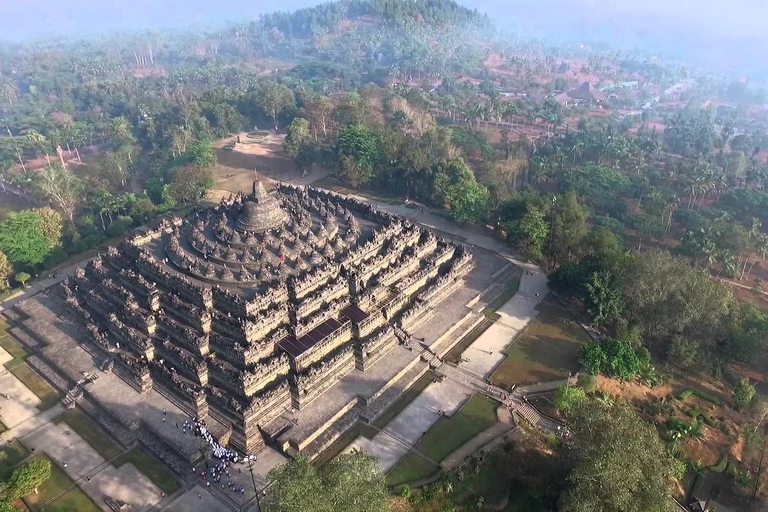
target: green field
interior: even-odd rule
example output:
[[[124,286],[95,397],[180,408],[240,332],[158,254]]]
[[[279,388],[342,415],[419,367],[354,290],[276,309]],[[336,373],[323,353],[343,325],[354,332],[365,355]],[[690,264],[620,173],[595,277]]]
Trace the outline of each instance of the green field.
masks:
[[[589,341],[589,337],[566,309],[550,296],[539,304],[540,313],[528,327],[522,335],[509,346],[505,352],[507,357],[492,375],[491,380],[495,385],[508,389],[513,386],[543,382],[566,378],[568,374],[579,370],[578,359],[581,346]]]
[[[181,488],[179,481],[155,458],[140,447],[136,447],[120,455],[113,461],[113,465],[118,468],[126,463],[130,462],[142,473],[163,491],[169,495]]]
[[[11,469],[30,454],[18,440],[15,440],[0,449],[0,480],[6,474],[10,472]]]
[[[124,451],[118,446],[104,433],[82,412],[78,409],[71,409],[54,419],[54,423],[64,422],[82,438],[102,456],[107,460],[111,460],[121,454]]]
[[[468,400],[458,413],[451,417],[442,417],[438,421],[417,444],[413,449],[429,458],[422,457],[417,453],[409,453],[393,468],[387,476],[388,485],[395,486],[429,477],[440,469],[428,459],[440,462],[461,446],[497,422],[496,410],[500,404],[482,395],[476,394]]]
[[[23,499],[24,503],[32,510],[57,511],[99,512],[100,510],[87,495],[84,494],[65,473],[65,472],[52,462],[51,467],[52,471],[51,476],[38,490],[38,494],[31,494]],[[70,490],[60,496],[53,502],[43,507],[43,505],[54,498],[69,488]]]
[[[15,359],[5,364],[6,368],[21,382],[31,391],[40,398],[41,402],[37,407],[42,411],[46,410],[55,405],[59,400],[59,396],[57,392],[40,377],[29,368],[23,360],[19,359]]]
[[[7,334],[3,335],[6,324],[2,323],[5,321],[0,320],[0,346],[7,351],[10,355],[16,359],[25,359],[28,355],[21,345],[14,340]]]

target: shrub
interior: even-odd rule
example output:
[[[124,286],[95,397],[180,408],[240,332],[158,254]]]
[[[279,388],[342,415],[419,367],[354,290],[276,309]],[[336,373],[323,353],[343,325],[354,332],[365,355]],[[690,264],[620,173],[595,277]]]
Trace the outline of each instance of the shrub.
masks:
[[[123,233],[133,225],[133,219],[129,216],[120,216],[112,222],[107,229],[107,233],[110,237],[114,237],[119,235]]]
[[[48,269],[52,268],[63,261],[67,259],[70,255],[63,248],[59,247],[53,249],[44,262],[44,267]]]
[[[716,405],[721,405],[722,403],[720,399],[713,395],[705,391],[697,389],[687,389],[680,393],[679,400],[684,401],[692,395],[702,399],[710,402]]]
[[[580,360],[588,372],[594,375],[601,373],[606,368],[607,362],[607,357],[600,344],[594,340],[583,346],[582,345]]]
[[[588,374],[579,374],[577,381],[577,386],[583,389],[585,393],[590,394],[594,393],[597,388],[596,378],[592,375]]]
[[[750,383],[748,378],[744,377],[738,381],[733,393],[734,399],[734,405],[737,410],[744,410],[750,407],[756,401],[756,388]]]
[[[667,428],[669,431],[686,432],[689,430],[690,426],[687,422],[676,417],[668,418],[667,424]]]
[[[705,424],[711,427],[716,427],[718,424],[714,419],[705,412],[698,408],[694,408],[688,411],[688,415],[694,419],[701,418]]]

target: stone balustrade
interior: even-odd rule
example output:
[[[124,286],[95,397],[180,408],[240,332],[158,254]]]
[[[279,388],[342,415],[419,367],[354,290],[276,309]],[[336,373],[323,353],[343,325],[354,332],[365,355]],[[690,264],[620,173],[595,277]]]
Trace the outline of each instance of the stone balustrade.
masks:
[[[208,368],[204,360],[198,356],[193,355],[170,341],[166,339],[157,342],[155,347],[158,357],[172,364],[172,367],[198,384],[204,387],[208,382]]]
[[[358,370],[365,371],[379,360],[394,347],[397,346],[397,339],[394,333],[392,326],[387,325],[355,346],[355,365]]]
[[[191,328],[176,321],[168,315],[161,314],[158,319],[158,324],[161,332],[180,343],[186,348],[195,354],[205,357],[209,352],[209,335],[201,333]]]

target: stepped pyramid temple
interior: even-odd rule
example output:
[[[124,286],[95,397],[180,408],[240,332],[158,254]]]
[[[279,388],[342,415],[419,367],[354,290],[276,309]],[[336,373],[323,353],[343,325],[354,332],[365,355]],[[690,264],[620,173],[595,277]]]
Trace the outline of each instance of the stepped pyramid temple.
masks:
[[[509,267],[499,257],[484,255],[483,274],[468,288],[466,275],[476,269],[476,253],[406,219],[383,212],[364,202],[324,190],[280,184],[270,193],[257,181],[250,192],[233,195],[213,207],[195,208],[185,218],[169,217],[98,255],[62,284],[15,308],[16,335],[35,345],[37,369],[64,389],[75,386],[72,396],[107,412],[104,420],[132,432],[147,444],[164,441],[190,461],[201,454],[180,443],[174,427],[156,412],[169,403],[189,417],[204,419],[209,430],[221,444],[244,453],[256,453],[267,444],[286,454],[306,453],[312,458],[358,421],[372,420],[396,400],[406,387],[429,371],[430,343],[446,340],[460,320],[474,320],[471,301],[496,280],[489,274]],[[455,307],[443,299],[458,295]],[[82,379],[91,372],[100,378]]]

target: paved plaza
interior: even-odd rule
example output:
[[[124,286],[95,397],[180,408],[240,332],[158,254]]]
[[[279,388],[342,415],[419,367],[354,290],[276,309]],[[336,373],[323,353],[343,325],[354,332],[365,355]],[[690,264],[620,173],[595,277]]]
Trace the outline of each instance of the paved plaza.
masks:
[[[209,512],[223,510],[221,503],[203,486],[197,485],[181,495],[162,509],[171,512]]]
[[[36,416],[40,411],[37,406],[41,403],[40,399],[17,379],[14,375],[3,366],[0,366],[0,421],[8,429],[12,429]],[[10,357],[6,351],[1,348],[0,358]]]
[[[504,351],[510,344],[538,314],[537,306],[549,292],[547,285],[547,277],[543,273],[524,270],[518,292],[497,311],[499,319],[477,338],[463,354],[459,367],[476,375],[481,378],[488,378],[500,363],[506,358]]]
[[[475,391],[466,378],[463,383],[450,379],[431,384],[412,402],[370,440],[361,435],[351,443],[349,449],[360,449],[380,458],[380,467],[383,472],[389,472],[398,462],[440,418],[439,411],[451,416]],[[546,277],[543,273],[524,269],[518,292],[497,311],[499,319],[474,341],[464,352],[459,368],[482,379],[486,379],[505,358],[504,351],[535,317],[538,313],[536,307],[548,293]]]

